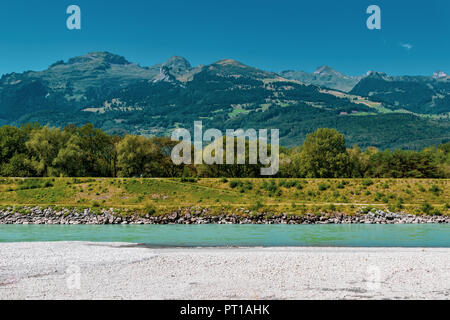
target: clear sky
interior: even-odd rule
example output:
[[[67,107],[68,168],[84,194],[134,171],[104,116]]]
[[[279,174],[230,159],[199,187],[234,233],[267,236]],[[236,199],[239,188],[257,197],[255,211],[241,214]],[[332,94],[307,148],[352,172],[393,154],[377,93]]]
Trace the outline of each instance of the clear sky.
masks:
[[[95,51],[108,51],[125,56],[130,61],[146,66],[165,61],[172,55],[184,56],[194,65],[211,63],[224,58],[232,58],[252,66],[272,71],[279,71],[289,69],[313,71],[320,65],[328,65],[347,74],[358,75],[373,70],[395,74],[428,75],[437,70],[442,70],[450,74],[450,0],[317,0],[312,1],[292,0],[126,0],[3,0],[0,4],[0,74],[45,69],[53,62]],[[69,31],[66,26],[66,9],[72,3],[81,7],[82,29]],[[381,7],[381,30],[368,30],[366,26],[366,8],[373,3]]]

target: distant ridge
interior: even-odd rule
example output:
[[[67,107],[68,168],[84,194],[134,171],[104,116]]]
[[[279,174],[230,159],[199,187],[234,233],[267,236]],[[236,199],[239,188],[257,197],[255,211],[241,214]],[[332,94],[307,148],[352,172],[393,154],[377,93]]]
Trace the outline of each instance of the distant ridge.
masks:
[[[173,56],[166,61],[150,66],[142,66],[119,55],[108,52],[93,52],[63,61],[57,61],[45,70],[3,75],[0,80],[0,124],[18,125],[31,122],[63,127],[69,124],[81,125],[91,123],[111,134],[122,134],[167,135],[176,127],[190,128],[195,120],[202,120],[206,126],[219,129],[234,128],[279,128],[281,142],[286,146],[300,144],[305,135],[321,127],[335,128],[345,133],[348,143],[383,148],[417,148],[450,140],[450,79],[445,72],[438,71],[429,76],[391,76],[385,73],[373,71],[361,76],[349,76],[326,65],[318,67],[313,73],[291,70],[283,71],[278,73],[262,70],[232,59],[223,59],[207,65],[192,66],[188,60],[180,56]]]
[[[349,76],[344,74],[328,66],[324,65],[325,66],[318,67],[313,73],[309,73],[302,71],[295,71],[291,70],[285,71],[280,72],[280,75],[286,78],[290,79],[297,80],[304,83],[316,85],[339,90],[346,92],[350,91],[358,82],[363,76],[359,77]]]

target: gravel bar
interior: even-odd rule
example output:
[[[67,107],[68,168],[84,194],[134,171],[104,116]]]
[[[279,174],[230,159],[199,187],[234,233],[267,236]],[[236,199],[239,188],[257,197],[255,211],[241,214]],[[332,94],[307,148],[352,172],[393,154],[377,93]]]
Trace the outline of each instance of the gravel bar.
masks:
[[[334,247],[220,248],[159,248],[129,243],[55,242],[0,243],[0,299],[225,299],[450,299],[450,248],[350,248]]]

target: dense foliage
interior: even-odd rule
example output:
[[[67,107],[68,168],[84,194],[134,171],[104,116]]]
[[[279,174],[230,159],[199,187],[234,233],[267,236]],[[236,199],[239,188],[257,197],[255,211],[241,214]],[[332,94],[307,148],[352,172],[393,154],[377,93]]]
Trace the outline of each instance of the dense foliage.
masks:
[[[123,136],[109,135],[87,123],[83,127],[68,126],[63,129],[37,125],[27,125],[20,127],[6,126],[0,127],[0,176],[28,177],[32,176],[113,177],[172,177],[193,176],[216,177],[259,177],[259,165],[174,165],[170,157],[172,149],[177,143],[166,137],[156,137],[148,138],[144,136],[128,135]],[[420,151],[400,150],[389,150],[381,151],[373,147],[366,148],[363,152],[359,147],[347,148],[344,135],[333,129],[320,129],[315,132],[307,135],[303,145],[289,149],[281,148],[280,155],[280,168],[278,176],[285,177],[329,178],[338,177],[450,178],[450,143],[426,148]]]
[[[410,111],[418,113],[437,114],[449,112],[450,84],[449,80],[418,76],[416,77],[407,76],[399,77],[391,77],[384,74],[375,73],[364,78],[352,89],[351,93],[354,94],[369,97],[373,101],[381,102],[386,106],[393,109],[403,108]]]

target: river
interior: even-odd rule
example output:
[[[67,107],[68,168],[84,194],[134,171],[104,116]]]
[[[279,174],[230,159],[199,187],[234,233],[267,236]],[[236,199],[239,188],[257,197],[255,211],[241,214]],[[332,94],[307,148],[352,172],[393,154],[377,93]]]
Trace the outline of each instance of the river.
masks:
[[[97,242],[122,242],[139,243],[151,246],[184,247],[209,246],[260,246],[264,247],[285,246],[313,246],[362,247],[450,247],[450,224],[416,224],[382,225],[363,224],[335,225],[225,225],[206,224],[208,225],[0,225],[0,242],[88,241]]]

